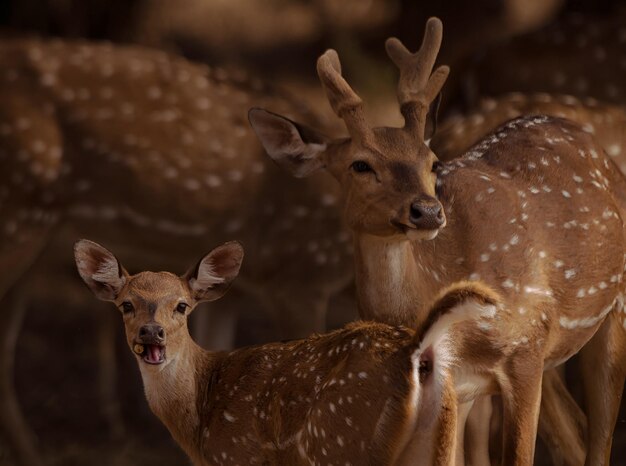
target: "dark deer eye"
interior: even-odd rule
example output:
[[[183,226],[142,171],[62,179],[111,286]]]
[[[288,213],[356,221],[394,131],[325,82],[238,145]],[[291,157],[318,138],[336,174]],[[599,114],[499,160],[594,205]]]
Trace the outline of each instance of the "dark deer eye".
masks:
[[[355,172],[360,173],[371,172],[373,171],[369,164],[363,161],[356,161],[352,163],[351,167]]]
[[[126,313],[132,312],[134,309],[133,304],[127,301],[125,302],[123,302],[121,306],[123,312]]]
[[[432,172],[436,172],[442,168],[443,167],[443,163],[441,161],[437,160],[433,162],[432,168]]]
[[[182,302],[177,305],[176,310],[178,312],[184,314],[187,308],[189,307],[188,304]]]

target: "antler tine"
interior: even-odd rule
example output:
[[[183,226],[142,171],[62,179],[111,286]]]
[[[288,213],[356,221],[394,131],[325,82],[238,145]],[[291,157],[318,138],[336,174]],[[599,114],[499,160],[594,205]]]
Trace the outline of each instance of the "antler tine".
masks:
[[[341,66],[337,52],[331,49],[320,56],[317,62],[317,72],[333,111],[344,120],[351,137],[354,139],[363,139],[370,131],[365,118],[362,99],[359,97],[341,75]]]
[[[442,41],[443,27],[440,19],[432,17],[428,20],[421,47],[417,52],[412,54],[397,38],[391,38],[386,41],[386,49],[389,57],[400,70],[400,75],[397,92],[401,112],[405,119],[405,127],[411,129],[419,129],[422,135],[424,131],[427,113],[430,105],[438,95],[449,74],[449,67],[441,66],[432,72]]]

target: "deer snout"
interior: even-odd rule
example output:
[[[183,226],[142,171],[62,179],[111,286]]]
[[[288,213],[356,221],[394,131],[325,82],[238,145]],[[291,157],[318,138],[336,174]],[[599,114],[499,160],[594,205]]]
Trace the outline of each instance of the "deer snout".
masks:
[[[165,331],[161,325],[155,324],[146,324],[139,329],[138,337],[141,342],[147,344],[160,344],[164,342],[165,338]]]
[[[437,199],[430,197],[420,198],[412,203],[410,209],[409,219],[417,228],[430,230],[437,229],[444,225],[445,221],[445,216],[442,205]]]

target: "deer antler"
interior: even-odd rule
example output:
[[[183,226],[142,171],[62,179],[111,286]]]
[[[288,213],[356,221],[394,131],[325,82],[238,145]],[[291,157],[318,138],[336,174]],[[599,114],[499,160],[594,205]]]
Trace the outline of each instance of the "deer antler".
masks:
[[[362,100],[354,91],[341,75],[341,66],[337,52],[331,49],[320,56],[317,62],[317,69],[318,75],[327,95],[330,104],[333,110],[345,123],[349,133],[353,139],[364,139],[371,131],[365,120]]]
[[[386,42],[386,48],[388,56],[400,70],[400,75],[397,92],[401,112],[405,120],[405,128],[412,131],[417,129],[420,136],[424,136],[427,114],[431,103],[435,100],[447,78],[449,71],[449,66],[441,66],[432,72],[442,40],[442,24],[439,19],[432,17],[427,22],[425,32],[421,47],[417,52],[412,54],[397,38],[389,38]]]

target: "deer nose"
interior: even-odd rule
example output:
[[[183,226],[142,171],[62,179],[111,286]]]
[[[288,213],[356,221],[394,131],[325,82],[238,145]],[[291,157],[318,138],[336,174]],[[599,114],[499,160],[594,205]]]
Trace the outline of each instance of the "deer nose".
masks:
[[[439,201],[430,197],[428,198],[422,198],[415,201],[411,204],[409,219],[416,227],[422,229],[436,229],[440,227],[444,224],[445,220],[443,209]]]
[[[148,324],[143,326],[139,330],[139,337],[141,341],[148,343],[150,342],[155,343],[159,343],[163,341],[165,337],[165,330],[160,325],[156,324]]]

